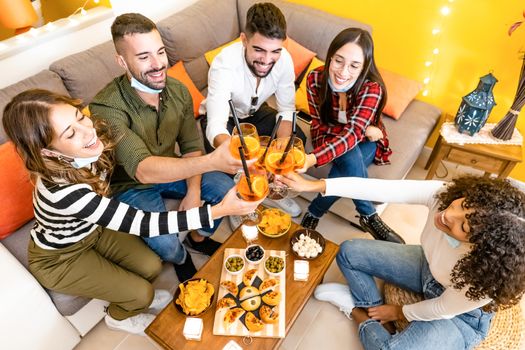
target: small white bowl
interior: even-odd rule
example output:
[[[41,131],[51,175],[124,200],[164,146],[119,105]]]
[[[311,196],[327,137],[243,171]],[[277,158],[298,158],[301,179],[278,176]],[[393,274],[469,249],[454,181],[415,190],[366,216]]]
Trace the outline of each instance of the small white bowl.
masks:
[[[245,260],[241,255],[237,254],[233,254],[229,256],[226,259],[224,263],[224,267],[229,274],[234,275],[238,275],[242,273],[245,268],[246,264]],[[240,258],[242,261],[242,267],[237,271],[232,271],[228,269],[229,261],[229,260],[233,258]]]
[[[279,256],[269,256],[266,260],[265,258],[264,267],[265,271],[271,276],[278,276],[282,274],[285,270],[286,266],[285,261],[285,259]],[[282,268],[279,272],[274,272],[269,270],[267,266],[268,261],[273,258],[274,260],[275,258],[279,259],[283,261]]]
[[[263,260],[265,256],[265,251],[263,247],[262,249],[262,246],[258,244],[254,244],[247,246],[244,253],[244,257],[247,263],[254,265],[258,265]],[[260,247],[260,248],[262,251],[262,255],[260,259],[255,261],[254,260],[250,260],[247,255],[248,250],[252,247],[256,247],[256,246]]]

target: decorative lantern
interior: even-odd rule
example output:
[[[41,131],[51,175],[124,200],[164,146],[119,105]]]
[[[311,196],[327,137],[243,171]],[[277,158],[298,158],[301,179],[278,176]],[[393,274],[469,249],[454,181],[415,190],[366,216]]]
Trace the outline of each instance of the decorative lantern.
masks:
[[[31,27],[38,19],[37,13],[33,7],[30,0],[0,0],[0,24],[7,28],[16,29],[15,33],[19,34],[30,29]]]
[[[486,122],[491,111],[495,104],[493,93],[493,87],[498,80],[490,73],[481,78],[476,89],[467,95],[463,97],[456,116],[455,119],[455,123],[460,133],[467,132],[472,136],[476,133],[479,132]]]

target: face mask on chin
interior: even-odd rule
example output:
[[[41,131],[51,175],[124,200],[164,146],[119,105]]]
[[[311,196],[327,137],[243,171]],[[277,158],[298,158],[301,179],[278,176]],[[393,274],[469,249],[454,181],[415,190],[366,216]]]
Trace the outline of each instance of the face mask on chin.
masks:
[[[461,242],[458,240],[452,237],[447,234],[445,234],[445,237],[449,245],[454,249],[458,248],[460,246]]]
[[[335,88],[335,87],[330,77],[328,77],[328,83],[332,91],[337,92],[343,92],[345,93],[349,91],[355,84],[356,80],[355,80],[351,82],[346,86],[342,88]]]
[[[132,76],[131,79],[131,86],[136,89],[142,92],[153,94],[157,94],[161,93],[163,89],[153,89],[143,84],[136,79]]]

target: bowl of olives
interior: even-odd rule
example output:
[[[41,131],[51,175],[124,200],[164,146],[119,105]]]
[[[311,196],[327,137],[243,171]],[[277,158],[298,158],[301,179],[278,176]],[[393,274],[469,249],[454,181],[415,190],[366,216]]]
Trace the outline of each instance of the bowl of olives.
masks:
[[[285,262],[283,258],[278,256],[269,256],[265,261],[264,267],[266,272],[271,276],[277,276],[283,272],[285,267]]]
[[[244,259],[241,255],[235,254],[227,257],[224,264],[225,269],[231,274],[234,275],[239,275],[244,270],[245,264]]]
[[[245,251],[245,257],[249,263],[250,263],[255,265],[260,263],[264,257],[265,252],[263,248],[259,245],[258,244],[254,244],[248,246]]]

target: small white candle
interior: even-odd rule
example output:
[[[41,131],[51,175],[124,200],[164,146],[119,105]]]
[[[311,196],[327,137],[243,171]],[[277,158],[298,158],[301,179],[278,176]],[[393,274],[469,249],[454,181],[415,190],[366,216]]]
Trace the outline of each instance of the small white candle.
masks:
[[[242,347],[237,343],[233,340],[230,340],[223,348],[222,350],[242,350]]]
[[[294,263],[294,280],[299,281],[307,281],[309,276],[309,262],[305,260],[295,260]]]
[[[183,330],[183,333],[184,337],[188,340],[195,340],[200,341],[201,339],[203,328],[203,322],[201,318],[199,318],[187,317],[185,323]]]
[[[243,224],[241,227],[241,229],[244,239],[249,242],[252,241],[257,240],[258,236],[258,230],[256,226],[254,225],[247,225]]]

